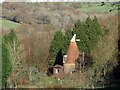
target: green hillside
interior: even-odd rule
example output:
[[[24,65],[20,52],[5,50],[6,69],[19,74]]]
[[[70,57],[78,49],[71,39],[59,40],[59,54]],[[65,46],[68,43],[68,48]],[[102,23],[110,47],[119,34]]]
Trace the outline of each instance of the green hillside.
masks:
[[[116,11],[117,11],[117,6],[113,6],[109,3],[105,3],[105,5],[101,6],[100,2],[99,4],[95,4],[91,3],[87,5],[85,4],[84,6],[84,3],[80,9],[81,11],[86,12],[92,12],[103,13],[111,11],[109,10]]]
[[[117,3],[95,2],[96,3],[85,2],[81,3],[79,2],[75,3],[71,2],[61,3],[60,2],[54,3],[49,2],[41,3],[35,2],[37,3],[22,3],[24,2],[18,3],[11,2],[9,3],[3,3],[2,8],[2,16],[5,19],[0,18],[1,30],[0,35],[0,49],[2,56],[2,62],[0,66],[4,67],[0,71],[2,70],[2,78],[0,78],[0,82],[2,82],[3,90],[5,86],[15,88],[13,87],[22,88],[52,88],[50,89],[59,88],[93,89],[109,87],[116,86],[120,84],[120,53],[117,52],[120,51],[120,41],[118,33],[118,27],[119,23],[118,14],[119,8],[117,8],[118,4]],[[70,50],[74,55],[68,55],[69,47],[71,48],[71,39],[75,33],[76,35],[76,39],[80,39],[80,41],[76,40],[74,45],[72,42],[72,48],[74,48]],[[72,57],[69,58],[75,63],[72,63],[64,65],[63,60],[68,58],[64,58],[64,54]],[[79,49],[77,54],[74,47]],[[15,30],[9,30],[13,28]],[[68,75],[67,72],[64,71],[68,71]],[[60,65],[57,67],[55,66]]]
[[[1,28],[9,30],[7,29],[15,29],[16,28],[21,24],[17,23],[4,19],[0,19],[1,26],[0,27]]]

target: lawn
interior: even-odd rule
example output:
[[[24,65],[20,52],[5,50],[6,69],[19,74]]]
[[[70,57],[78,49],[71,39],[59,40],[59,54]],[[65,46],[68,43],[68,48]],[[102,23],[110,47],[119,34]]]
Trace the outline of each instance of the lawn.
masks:
[[[92,12],[103,13],[108,12],[112,9],[114,10],[112,11],[116,11],[117,7],[116,6],[112,7],[111,4],[107,3],[105,5],[101,6],[101,4],[98,4],[90,3],[89,6],[85,4],[84,6],[84,3],[80,9],[81,11],[86,12]]]
[[[0,19],[0,25],[1,23],[0,28],[2,28],[8,30],[9,29],[13,29],[17,28],[20,24],[19,23],[15,23],[15,22],[4,19]]]
[[[100,3],[91,3],[93,2],[89,3],[91,2],[87,3],[88,2],[84,3],[78,3],[80,4],[80,8],[79,8],[82,12],[89,13],[94,13],[92,12],[98,13],[102,13],[109,12],[112,8],[112,11],[117,11],[117,7],[118,8],[116,5],[112,6],[114,4],[110,3],[107,3],[106,1],[105,5],[101,6],[102,5],[101,1]],[[73,3],[65,3],[65,5],[70,5]]]

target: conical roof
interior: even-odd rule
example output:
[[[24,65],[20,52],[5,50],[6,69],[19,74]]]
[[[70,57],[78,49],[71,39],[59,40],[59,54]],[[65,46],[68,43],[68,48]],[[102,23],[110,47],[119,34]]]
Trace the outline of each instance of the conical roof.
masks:
[[[72,38],[70,43],[69,46],[67,53],[67,58],[66,63],[75,63],[75,60],[79,57],[79,53],[80,53],[76,42],[75,39],[76,35],[74,35],[73,38]]]

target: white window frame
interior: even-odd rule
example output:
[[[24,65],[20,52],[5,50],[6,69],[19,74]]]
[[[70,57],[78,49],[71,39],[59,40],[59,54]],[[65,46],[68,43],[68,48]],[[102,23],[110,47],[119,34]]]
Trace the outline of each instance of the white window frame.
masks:
[[[57,69],[55,70],[58,75],[59,73],[59,69]]]
[[[65,63],[67,58],[67,55],[64,55],[63,58],[63,63]]]

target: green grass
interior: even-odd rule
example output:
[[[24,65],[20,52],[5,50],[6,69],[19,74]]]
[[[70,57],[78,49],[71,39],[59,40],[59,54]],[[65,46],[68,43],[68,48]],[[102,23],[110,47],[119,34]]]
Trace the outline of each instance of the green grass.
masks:
[[[85,12],[108,12],[109,10],[109,8],[105,6],[96,6],[98,7],[93,7],[81,8],[80,10],[84,11]]]
[[[4,19],[0,19],[0,24],[1,24],[0,28],[7,29],[5,30],[11,29],[15,29],[21,24],[17,23]]]
[[[82,5],[82,7],[80,9],[81,11],[86,12],[93,12],[102,13],[109,12],[110,9],[115,9],[112,11],[116,11],[116,8],[118,7],[112,7],[111,4],[107,3],[105,5],[101,6],[101,4],[98,4],[90,3],[89,6],[85,4],[86,5]]]
[[[115,9],[111,12],[115,11],[113,12],[117,11],[117,9],[118,7],[114,5],[113,7],[112,4],[113,3],[105,3],[105,5],[101,6],[102,3],[80,3],[81,8],[79,8],[82,12],[89,13],[94,13],[92,12],[99,13],[103,13],[108,12],[112,9]],[[65,3],[65,5],[70,5],[73,3]]]

